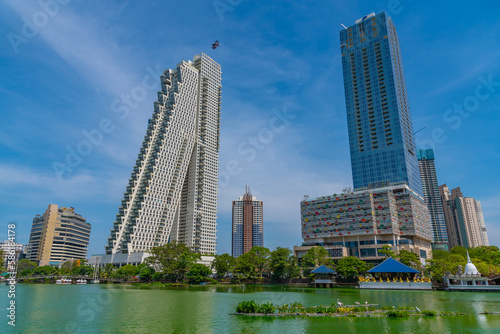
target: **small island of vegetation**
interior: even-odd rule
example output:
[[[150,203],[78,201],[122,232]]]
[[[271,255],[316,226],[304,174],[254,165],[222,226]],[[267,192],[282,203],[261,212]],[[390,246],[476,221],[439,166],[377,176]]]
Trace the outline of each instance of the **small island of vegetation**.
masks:
[[[465,315],[465,313],[457,313],[451,312],[443,313],[439,313],[433,310],[421,310],[417,307],[401,306],[397,307],[393,306],[384,306],[373,304],[344,305],[338,301],[326,306],[311,306],[307,307],[299,302],[294,302],[289,304],[275,305],[271,302],[267,302],[263,304],[258,304],[253,300],[240,302],[236,308],[236,312],[232,315],[263,316],[319,316],[342,317],[398,317],[421,316],[432,316]]]

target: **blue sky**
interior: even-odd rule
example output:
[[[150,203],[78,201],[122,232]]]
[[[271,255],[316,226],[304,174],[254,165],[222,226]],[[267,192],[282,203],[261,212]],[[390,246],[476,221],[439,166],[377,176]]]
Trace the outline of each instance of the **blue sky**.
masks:
[[[500,22],[498,18],[500,4],[492,1],[423,3],[409,0],[363,1],[240,1],[236,0],[167,2],[163,1],[136,2],[126,1],[87,2],[77,0],[7,1],[0,2],[0,110],[1,114],[0,139],[0,240],[7,237],[7,223],[17,222],[17,241],[27,244],[33,216],[42,213],[50,203],[73,207],[93,225],[89,254],[102,253],[153,109],[160,72],[203,51],[222,65],[223,87],[220,164],[221,172],[232,172],[219,189],[218,253],[231,252],[231,201],[243,194],[245,183],[249,184],[253,194],[264,202],[264,243],[271,248],[301,244],[299,203],[305,194],[312,196],[331,194],[352,185],[339,41],[340,22],[348,26],[366,14],[386,10],[392,17],[399,35],[415,131],[427,127],[416,135],[420,146],[434,146],[439,183],[453,188],[460,186],[465,195],[481,200],[491,244],[500,245],[500,182],[498,174],[500,162]],[[254,155],[242,154],[238,147],[249,148],[252,136],[265,139]],[[79,149],[86,154],[80,160],[70,159],[71,168],[61,169],[70,151]],[[277,114],[288,115],[275,132],[268,131]],[[88,148],[81,142],[101,128],[102,136],[93,137],[95,143]],[[213,50],[209,46],[217,39],[223,47]],[[227,163],[236,163],[240,166],[234,171]]]

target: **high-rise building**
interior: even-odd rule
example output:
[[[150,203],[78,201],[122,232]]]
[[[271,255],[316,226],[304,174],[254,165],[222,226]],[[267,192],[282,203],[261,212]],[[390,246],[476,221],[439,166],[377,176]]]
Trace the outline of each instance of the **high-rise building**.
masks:
[[[472,248],[480,246],[489,246],[483,214],[480,202],[468,197],[464,197],[460,187],[455,188],[450,191],[446,184],[439,186],[440,194],[443,206],[449,241],[449,247],[462,246],[468,248]]]
[[[220,117],[221,101],[221,66],[205,54],[199,54],[194,57],[193,61],[182,61],[173,69],[166,70],[161,77],[161,86],[151,119],[149,119],[146,134],[117,215],[106,247],[106,254],[113,256],[104,260],[114,262],[114,254],[127,254],[145,252],[153,247],[162,245],[175,240],[183,243],[202,254],[213,254],[216,250],[216,242]]]
[[[259,200],[251,194],[250,190],[246,187],[244,195],[237,200],[233,201],[232,208],[232,256],[237,257],[251,250],[255,246],[263,247],[263,202]]]
[[[59,207],[51,203],[43,215],[36,215],[33,221],[27,252],[26,258],[32,261],[38,262],[39,266],[50,265],[59,265],[66,260],[77,259],[85,259],[87,255],[87,250],[90,236],[91,226],[81,215],[75,213],[74,208]]]
[[[307,198],[301,202],[301,221],[303,244],[293,250],[299,259],[312,247],[320,245],[326,248],[332,258],[340,258],[344,256],[356,256],[366,261],[379,262],[385,255],[379,252],[384,244],[391,245],[394,251],[404,249],[414,252],[424,260],[431,257],[432,228],[429,213],[424,200],[414,140],[414,135],[405,82],[398,37],[391,19],[383,12],[365,16],[340,32],[343,71],[354,191],[311,199]]]
[[[407,184],[412,191],[422,198],[423,194],[416,152],[411,114],[406,87],[399,41],[393,22],[384,12],[376,14],[372,13],[356,21],[354,25],[341,31],[340,36],[350,149],[354,189],[355,191],[394,185]]]
[[[480,201],[475,201],[476,215],[477,215],[481,238],[482,245],[487,246],[489,246],[489,241],[486,229],[485,222],[481,205]]]
[[[433,149],[427,149],[425,150],[417,150],[417,154],[421,177],[425,202],[429,211],[432,226],[433,236],[433,241],[432,246],[436,249],[448,250],[448,238],[445,219],[441,199],[434,160],[435,160]]]

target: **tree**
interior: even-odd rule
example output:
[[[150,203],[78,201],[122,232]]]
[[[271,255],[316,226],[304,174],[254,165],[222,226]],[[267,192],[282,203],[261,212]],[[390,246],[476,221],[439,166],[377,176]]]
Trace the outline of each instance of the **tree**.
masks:
[[[114,266],[110,263],[109,263],[103,268],[102,273],[102,278],[110,278],[112,275],[114,270]]]
[[[175,281],[184,280],[185,275],[197,261],[201,259],[201,255],[192,251],[183,243],[178,243],[177,241],[173,241],[162,246],[154,247],[150,250],[150,256],[146,259],[146,263],[156,269],[163,272],[165,275],[174,276]]]
[[[467,249],[465,247],[461,246],[455,246],[450,250],[450,254],[458,254],[466,258],[467,254]]]
[[[153,273],[153,274],[151,279],[155,282],[159,282],[164,280],[165,279],[165,275],[161,272],[157,272]]]
[[[74,275],[81,276],[90,275],[93,273],[94,269],[92,266],[88,265],[79,265],[81,266],[76,266],[71,270],[71,274]]]
[[[129,264],[128,264],[124,266],[123,266],[117,270],[116,274],[119,277],[127,279],[133,276],[137,275],[137,267],[133,265]]]
[[[383,247],[382,245],[382,249],[379,249],[377,253],[385,255],[385,258],[394,257],[395,254],[393,250],[392,252],[392,246],[388,245],[384,245]]]
[[[3,249],[0,249],[0,260],[1,258],[0,265],[0,272],[2,272],[3,273],[5,269],[4,266],[4,260],[3,262],[4,257],[4,253]]]
[[[249,252],[243,254],[236,258],[235,271],[235,272],[243,274],[245,277],[250,278],[255,278],[256,276],[256,272],[257,268],[256,267],[254,258],[254,254],[253,254]]]
[[[33,269],[32,273],[33,275],[42,276],[48,276],[53,275],[56,270],[56,268],[52,266],[47,265],[45,266],[40,266]]]
[[[35,268],[37,267],[37,263],[29,260],[27,259],[20,259],[17,265],[17,272],[20,273],[20,276],[30,276]]]
[[[357,276],[364,275],[367,269],[367,265],[364,261],[360,260],[357,257],[349,256],[341,259],[337,262],[336,271],[345,278],[350,280],[354,280]]]
[[[277,280],[282,279],[288,279],[296,276],[299,274],[299,270],[296,259],[293,255],[291,250],[287,248],[278,247],[275,251],[271,252],[270,259],[270,268],[273,273],[273,279]]]
[[[248,278],[255,278],[259,274],[261,278],[263,273],[268,267],[270,252],[268,248],[258,246],[254,246],[250,251],[239,256],[236,260],[235,271],[244,275]]]
[[[329,253],[324,247],[320,246],[315,246],[308,250],[308,252],[302,257],[301,266],[303,270],[305,276],[308,276],[311,271],[315,268],[321,265],[330,265]]]
[[[233,269],[235,265],[236,261],[232,256],[226,253],[219,255],[215,255],[215,257],[211,265],[211,268],[214,269],[219,277],[223,277],[228,275]]]
[[[400,262],[408,266],[410,266],[419,269],[420,267],[420,259],[418,255],[412,252],[406,251],[408,250],[401,249],[398,254],[398,258]]]
[[[248,253],[253,254],[252,259],[254,262],[255,267],[262,278],[262,276],[263,272],[267,269],[269,264],[270,250],[267,248],[258,246],[254,246]]]
[[[197,283],[206,281],[206,279],[212,272],[208,267],[202,264],[196,263],[191,268],[187,274],[187,277],[190,282],[197,282]]]
[[[469,249],[469,253],[471,258],[479,259],[487,263],[495,266],[499,266],[500,264],[500,252],[498,247],[494,246],[480,246],[478,247]]]
[[[150,282],[152,279],[154,273],[155,273],[154,269],[149,266],[146,262],[143,262],[135,267],[135,274],[133,275],[138,275],[140,278],[142,282]]]

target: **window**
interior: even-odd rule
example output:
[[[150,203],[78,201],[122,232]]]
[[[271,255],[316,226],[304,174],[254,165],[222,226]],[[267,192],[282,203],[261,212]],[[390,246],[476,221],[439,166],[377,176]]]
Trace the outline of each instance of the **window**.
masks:
[[[427,252],[424,250],[420,250],[420,257],[424,259],[427,259]]]
[[[363,257],[376,256],[376,250],[374,248],[370,248],[368,249],[360,249],[360,256]]]

